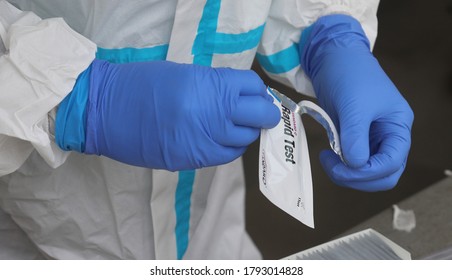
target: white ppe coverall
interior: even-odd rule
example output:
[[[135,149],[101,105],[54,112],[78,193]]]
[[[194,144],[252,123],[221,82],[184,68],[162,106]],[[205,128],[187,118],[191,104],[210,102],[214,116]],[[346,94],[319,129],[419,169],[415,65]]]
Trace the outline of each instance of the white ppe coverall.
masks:
[[[96,57],[118,63],[137,61],[161,60],[249,70],[255,57],[269,76],[304,93],[313,95],[312,86],[300,67],[297,46],[302,31],[322,16],[335,13],[348,14],[360,21],[371,43],[376,39],[378,0],[200,0],[188,1],[166,0],[127,1],[113,0],[0,0],[0,209],[0,258],[15,259],[41,258],[74,259],[259,259],[260,254],[245,230],[244,209],[244,177],[241,159],[219,166],[190,171],[172,172],[131,166],[103,157],[62,151],[54,142],[53,125],[57,106],[72,89],[79,74],[83,72]]]

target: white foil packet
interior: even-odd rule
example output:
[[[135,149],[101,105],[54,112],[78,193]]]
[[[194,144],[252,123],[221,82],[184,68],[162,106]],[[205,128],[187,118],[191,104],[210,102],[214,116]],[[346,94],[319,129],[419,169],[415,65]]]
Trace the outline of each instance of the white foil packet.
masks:
[[[268,88],[267,92],[272,96],[281,113],[281,120],[277,126],[271,129],[262,129],[260,139],[259,168],[259,183],[261,192],[274,204],[307,226],[314,228],[312,178],[307,140],[305,130],[302,122],[301,115],[307,113],[322,125],[326,130],[332,149],[342,158],[338,133],[330,117],[317,105],[309,101],[302,101],[297,104],[284,95],[274,89]]]

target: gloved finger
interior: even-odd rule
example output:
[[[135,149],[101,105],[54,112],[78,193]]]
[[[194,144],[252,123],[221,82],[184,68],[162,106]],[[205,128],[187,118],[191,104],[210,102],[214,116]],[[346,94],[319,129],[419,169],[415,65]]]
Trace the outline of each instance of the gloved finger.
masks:
[[[396,185],[406,165],[406,159],[394,169],[381,170],[381,164],[373,170],[371,163],[362,168],[354,169],[348,167],[344,165],[336,154],[329,150],[321,152],[320,157],[320,161],[326,173],[333,182],[338,185],[364,191],[375,191],[391,189]],[[379,161],[379,159],[381,154],[370,158],[373,160],[374,164]]]
[[[232,147],[243,147],[247,146],[256,141],[260,134],[260,128],[247,127],[243,126],[238,126],[231,123],[221,130],[221,134],[213,135],[214,140],[219,144],[223,146]]]
[[[369,141],[369,133],[370,121],[363,120],[361,116],[357,115],[355,116],[349,116],[345,118],[340,118],[340,133],[341,145],[343,156],[348,166],[353,168],[357,168],[362,166],[366,164],[369,159],[370,154]]]
[[[267,95],[266,86],[262,80],[257,73],[251,70],[241,70],[227,69],[231,71],[228,72],[229,81],[236,87],[237,87],[241,96],[254,95],[258,95],[263,96]]]
[[[244,154],[247,148],[246,146],[241,146],[243,147],[224,147],[223,146],[221,155],[219,158],[218,162],[212,165],[219,165],[228,163],[236,159]]]
[[[405,164],[394,173],[389,176],[377,180],[362,182],[335,181],[337,185],[354,189],[361,191],[371,192],[382,191],[390,190],[396,186],[405,168]]]
[[[373,153],[380,153],[389,155],[392,158],[396,165],[400,165],[400,163],[404,161],[409,151],[411,144],[411,124],[406,124],[402,121],[402,117],[395,119],[400,120],[400,123],[398,122],[383,120],[376,121],[372,124],[370,138],[371,146],[374,146],[373,150],[377,150]]]
[[[200,149],[197,154],[196,162],[192,162],[189,166],[180,166],[178,162],[183,163],[183,161],[177,162],[167,170],[173,171],[191,169],[195,166],[198,168],[221,165],[228,163],[236,159],[241,156],[245,152],[247,147],[227,147],[217,144],[215,148],[215,152],[209,149]]]
[[[274,98],[268,94],[268,91],[267,94],[264,95],[265,99],[272,103],[274,103]]]
[[[233,123],[237,125],[250,127],[261,128],[271,128],[277,125],[281,119],[280,114],[278,107],[271,102],[264,98],[260,96],[242,96],[238,98],[236,106],[232,110],[231,115],[231,119]]]
[[[335,180],[344,181],[356,182],[363,181],[376,180],[388,176],[392,174],[399,169],[403,161],[399,162],[394,161],[390,156],[386,154],[380,153],[373,155],[365,165],[357,168],[352,168],[343,164],[339,164],[334,166],[331,170],[331,176],[335,178]],[[326,163],[330,165],[327,165],[331,167],[330,163]]]
[[[334,181],[337,185],[354,189],[361,191],[371,192],[382,191],[390,190],[396,186],[402,174],[405,169],[405,164],[395,172],[389,176],[374,180],[370,181]]]
[[[353,168],[343,165],[335,167],[334,176],[337,180],[360,181],[373,180],[388,176],[398,170],[403,163],[405,162],[410,148],[411,142],[410,132],[409,128],[399,124],[388,122],[377,122],[372,125],[371,139],[370,137],[371,146],[378,146],[378,148],[365,165],[357,168]]]

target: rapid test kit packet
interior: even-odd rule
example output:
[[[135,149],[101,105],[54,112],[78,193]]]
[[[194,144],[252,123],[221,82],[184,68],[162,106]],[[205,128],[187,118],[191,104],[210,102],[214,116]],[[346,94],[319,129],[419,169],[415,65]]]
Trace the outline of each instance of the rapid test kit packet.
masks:
[[[301,117],[302,113],[310,115],[326,129],[331,147],[342,160],[342,156],[338,133],[331,119],[324,110],[314,103],[306,100],[296,103],[275,89],[267,88],[268,94],[273,97],[275,105],[281,110],[281,120],[277,126],[271,129],[265,129],[261,131],[259,156],[259,184],[261,192],[274,204],[307,226],[314,228],[313,201],[313,189],[309,153],[306,134]]]

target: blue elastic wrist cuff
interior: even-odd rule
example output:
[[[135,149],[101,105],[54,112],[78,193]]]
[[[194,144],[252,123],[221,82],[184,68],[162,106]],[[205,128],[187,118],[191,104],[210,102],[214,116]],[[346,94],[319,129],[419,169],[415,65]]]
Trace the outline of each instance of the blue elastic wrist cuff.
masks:
[[[86,106],[88,99],[90,80],[91,66],[80,74],[72,91],[60,104],[57,111],[55,126],[55,140],[58,146],[62,149],[68,151],[72,150],[80,152],[84,152],[85,148],[86,113]]]

